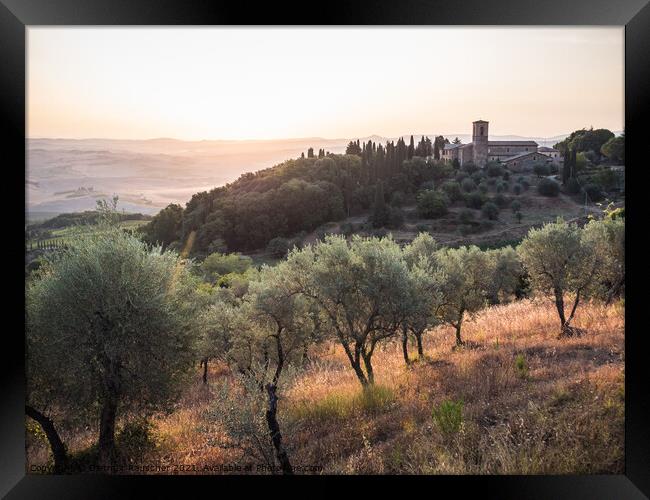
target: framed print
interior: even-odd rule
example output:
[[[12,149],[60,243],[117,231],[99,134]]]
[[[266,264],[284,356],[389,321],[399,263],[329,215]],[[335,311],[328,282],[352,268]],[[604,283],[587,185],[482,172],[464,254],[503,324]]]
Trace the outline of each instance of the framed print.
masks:
[[[643,384],[642,277],[625,269],[640,263],[634,229],[642,214],[641,154],[648,103],[650,7],[642,0],[619,2],[548,1],[528,6],[511,1],[329,3],[311,14],[288,6],[166,1],[158,2],[1,0],[3,133],[9,154],[6,221],[25,231],[22,249],[10,238],[7,262],[24,258],[24,267],[8,265],[13,278],[24,283],[24,294],[8,292],[8,313],[18,318],[4,364],[1,491],[7,498],[140,496],[161,487],[155,496],[175,496],[199,482],[211,489],[255,480],[279,493],[292,481],[383,483],[387,480],[491,498],[647,498],[650,493],[648,396]],[[24,222],[12,209],[24,202]]]

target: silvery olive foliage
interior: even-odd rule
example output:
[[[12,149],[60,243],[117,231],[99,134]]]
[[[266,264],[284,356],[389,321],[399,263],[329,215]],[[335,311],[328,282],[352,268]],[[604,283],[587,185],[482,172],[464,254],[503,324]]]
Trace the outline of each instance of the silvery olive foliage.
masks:
[[[287,278],[293,291],[307,297],[315,303],[327,321],[327,326],[344,349],[345,353],[362,386],[373,383],[374,379],[372,356],[378,344],[392,336],[399,325],[401,317],[400,309],[410,294],[407,265],[402,257],[400,246],[390,237],[379,239],[353,236],[349,242],[343,236],[327,236],[322,243],[291,251],[287,259]]]
[[[583,229],[574,224],[559,219],[554,223],[549,223],[538,229],[533,228],[519,246],[518,253],[530,276],[531,282],[534,288],[545,293],[549,292],[553,294],[561,325],[561,333],[566,330],[574,316],[580,300],[594,294],[598,290],[599,277],[604,271],[609,251],[599,252],[600,245],[610,245],[605,243],[606,231],[601,230],[606,222],[594,221],[593,226]],[[568,317],[565,310],[565,303],[570,297],[573,301]]]
[[[440,290],[442,297],[441,303],[437,309],[436,315],[440,320],[453,326],[456,331],[456,345],[462,345],[461,328],[466,314],[472,314],[485,306],[487,291],[491,281],[490,260],[487,253],[474,246],[455,248],[443,248],[437,252],[437,261],[444,276]]]
[[[93,230],[80,232],[65,249],[53,255],[26,288],[26,324],[28,400],[40,408],[69,408],[68,414],[86,421],[95,419],[109,389],[117,395],[120,413],[126,410],[146,411],[161,408],[172,402],[195,359],[198,334],[199,303],[195,299],[196,282],[188,271],[188,262],[177,255],[152,248],[117,226],[108,217]]]

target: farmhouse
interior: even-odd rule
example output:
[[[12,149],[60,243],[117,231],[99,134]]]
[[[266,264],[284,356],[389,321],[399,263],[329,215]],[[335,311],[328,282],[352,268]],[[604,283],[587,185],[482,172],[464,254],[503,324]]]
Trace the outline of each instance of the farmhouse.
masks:
[[[488,141],[488,128],[489,122],[481,120],[473,122],[472,142],[468,144],[445,144],[441,154],[441,159],[449,161],[458,160],[461,166],[470,161],[482,168],[489,162],[493,161],[503,163],[514,170],[519,170],[534,163],[542,161],[546,162],[551,161],[551,154],[544,154],[538,150],[538,144],[534,141]]]

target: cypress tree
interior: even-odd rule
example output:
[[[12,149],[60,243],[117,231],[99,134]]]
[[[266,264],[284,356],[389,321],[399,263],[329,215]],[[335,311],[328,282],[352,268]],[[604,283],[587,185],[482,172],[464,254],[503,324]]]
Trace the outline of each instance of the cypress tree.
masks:
[[[375,197],[373,210],[372,221],[373,226],[377,228],[386,225],[389,221],[390,216],[390,212],[385,202],[384,195],[383,183],[381,181],[376,184],[375,191]]]
[[[562,171],[562,183],[565,187],[570,177],[570,173],[572,169],[571,164],[572,157],[571,150],[567,149],[564,155],[564,163]]]

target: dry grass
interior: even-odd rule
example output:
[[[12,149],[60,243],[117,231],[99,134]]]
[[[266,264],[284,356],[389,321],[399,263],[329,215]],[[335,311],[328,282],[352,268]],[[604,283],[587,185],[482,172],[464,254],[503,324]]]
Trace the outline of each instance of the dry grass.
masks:
[[[279,420],[285,431],[284,439],[294,465],[321,465],[323,473],[412,473],[455,474],[622,473],[624,452],[624,313],[622,305],[581,304],[574,325],[587,330],[584,337],[558,340],[559,320],[549,299],[534,299],[488,308],[464,324],[463,336],[469,347],[452,351],[454,337],[451,328],[440,326],[425,335],[425,357],[406,368],[397,343],[385,345],[373,358],[377,388],[364,395],[343,351],[335,344],[325,345],[311,355],[315,361],[281,395]],[[153,418],[155,448],[147,453],[146,460],[157,463],[211,465],[238,463],[243,459],[237,450],[218,447],[223,435],[206,413],[211,404],[213,386],[229,374],[216,365],[211,372],[212,385],[204,388],[199,377],[173,412]],[[439,423],[452,415],[439,414],[461,406],[462,421],[444,430]],[[33,446],[29,455],[32,464],[42,459],[43,446]],[[411,356],[418,356],[413,346]]]

